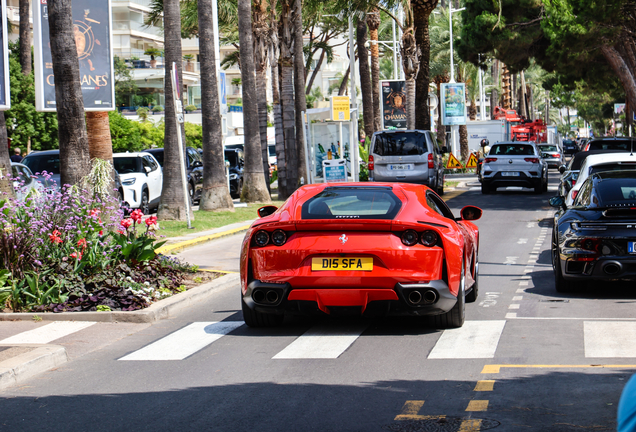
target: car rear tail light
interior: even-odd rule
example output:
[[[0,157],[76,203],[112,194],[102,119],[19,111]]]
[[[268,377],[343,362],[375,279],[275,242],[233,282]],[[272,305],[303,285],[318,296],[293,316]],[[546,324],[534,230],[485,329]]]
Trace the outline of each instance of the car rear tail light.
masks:
[[[428,167],[429,169],[433,169],[435,168],[434,165],[433,155],[434,154],[430,153],[428,155]]]
[[[269,234],[265,231],[264,230],[260,230],[255,234],[254,239],[254,240],[257,245],[262,247],[267,245],[269,242],[270,238]]]
[[[534,176],[536,176],[538,173],[534,171],[530,171],[529,173]]]
[[[420,240],[422,244],[428,247],[434,246],[437,242],[438,240],[438,236],[436,232],[431,230],[427,230],[422,233],[420,237]]]
[[[374,159],[373,155],[369,155],[368,160],[368,169],[370,170],[374,170]]]
[[[497,158],[491,157],[487,157],[486,159],[485,157],[484,163],[488,163],[497,161]]]
[[[407,230],[405,231],[404,231],[401,237],[402,243],[406,245],[407,246],[414,246],[418,241],[419,237],[417,232],[413,230]]]
[[[282,230],[279,229],[274,231],[271,236],[272,243],[277,246],[281,246],[285,244],[287,237],[286,233]]]
[[[581,241],[581,249],[597,252],[600,248],[600,240],[598,239],[592,239],[588,238]]]
[[[539,161],[539,159],[537,158],[524,158],[525,161],[531,163],[538,163]]]
[[[572,193],[572,198],[573,200],[576,199],[576,198],[578,194],[578,190],[573,190]]]
[[[484,171],[484,175],[490,175],[492,172],[493,171]]]
[[[576,183],[576,180],[573,179],[572,181],[572,185],[573,187]]]
[[[556,154],[557,153],[550,155],[554,158],[560,158],[560,154]]]

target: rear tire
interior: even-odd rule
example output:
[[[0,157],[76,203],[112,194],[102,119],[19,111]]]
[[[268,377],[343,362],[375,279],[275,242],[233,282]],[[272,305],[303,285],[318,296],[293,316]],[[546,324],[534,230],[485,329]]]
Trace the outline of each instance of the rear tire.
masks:
[[[434,325],[437,328],[444,329],[457,328],[462,327],[465,320],[465,282],[464,263],[462,260],[462,267],[459,290],[456,303],[451,310],[443,314],[431,317]]]
[[[481,190],[482,194],[489,194],[491,192],[490,187],[482,183],[481,186]]]
[[[443,177],[441,182],[440,183],[438,179],[438,186],[436,191],[439,196],[443,196],[445,192],[444,191],[444,182]]]
[[[475,302],[478,296],[478,284],[479,274],[478,255],[476,258],[474,279],[474,283],[470,292],[466,295],[465,300],[466,298],[466,303],[471,303]]]
[[[558,249],[558,245],[555,239],[554,234],[552,237],[552,241],[551,256],[555,279],[555,288],[557,292],[562,293],[571,293],[576,291],[575,284],[571,281],[566,280],[563,276],[561,270],[560,256]]]
[[[141,203],[140,204],[140,209],[144,215],[149,215],[150,211],[149,199],[148,190],[146,189],[142,191]]]
[[[547,192],[548,190],[548,182],[547,179],[543,186],[543,192]]]
[[[241,298],[243,317],[245,322],[247,326],[255,328],[268,327],[274,327],[282,324],[284,319],[284,315],[280,314],[267,314],[259,312],[255,310],[250,309],[244,302],[243,298]]]
[[[534,187],[534,193],[537,194],[542,194],[543,192],[543,183],[542,181],[539,185]]]

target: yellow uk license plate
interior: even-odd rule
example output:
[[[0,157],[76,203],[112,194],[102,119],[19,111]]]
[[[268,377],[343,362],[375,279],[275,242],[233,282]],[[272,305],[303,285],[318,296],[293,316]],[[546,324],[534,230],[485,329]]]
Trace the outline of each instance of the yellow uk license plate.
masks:
[[[312,259],[312,271],[334,270],[339,271],[373,271],[373,257],[323,257],[317,258],[317,257]]]

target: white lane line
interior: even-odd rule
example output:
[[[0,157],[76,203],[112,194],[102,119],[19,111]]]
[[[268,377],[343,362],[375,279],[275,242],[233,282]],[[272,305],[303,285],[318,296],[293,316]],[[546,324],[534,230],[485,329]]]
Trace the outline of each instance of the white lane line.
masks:
[[[513,319],[517,318],[517,313],[507,313],[505,317],[507,319]]]
[[[513,301],[521,301],[523,300],[523,296],[514,296],[512,300]],[[523,291],[522,289],[521,291]]]
[[[473,191],[480,191],[481,189],[481,187],[472,187],[468,190]]]
[[[635,318],[594,318],[572,317],[515,317],[516,319],[525,320],[567,320],[588,321],[592,320],[597,321],[602,321],[633,322],[636,324]]]
[[[526,275],[518,277],[522,280],[527,280],[531,279],[531,276]]]
[[[520,238],[517,243],[518,244],[526,244],[528,240],[527,238]]]
[[[517,288],[516,293],[524,293],[527,291],[524,289],[518,289]]]
[[[536,225],[536,223],[534,222],[528,222],[526,227],[529,228],[534,228]]]
[[[605,322],[585,321],[584,326],[585,358],[625,358],[636,357],[636,322]]]
[[[528,268],[524,268],[524,273],[532,273],[534,271],[534,267],[526,267]]]
[[[509,309],[514,310],[514,309],[518,309],[520,308],[520,304],[510,304],[509,307]]]
[[[521,281],[520,283],[519,281],[519,286],[529,286],[529,282],[527,281]]]
[[[195,322],[173,333],[119,359],[123,361],[133,360],[134,361],[149,361],[182,360],[204,348],[244,324],[244,321],[226,321],[222,322]]]
[[[428,357],[430,359],[462,359],[485,358],[493,358],[506,322],[505,320],[494,320],[490,321],[465,321],[461,328],[449,330],[445,330]]]
[[[518,258],[519,257],[513,256],[508,256],[507,258],[506,256],[506,261],[504,261],[503,265],[515,265]]]
[[[0,341],[0,344],[45,344],[89,327],[97,323],[96,322],[82,321],[59,321],[48,324],[38,328],[20,333]]]
[[[273,359],[333,359],[337,358],[349,348],[362,333],[366,329],[367,325],[354,324],[354,325],[334,327],[335,326],[317,326],[311,329],[299,337],[293,342],[273,357]]]

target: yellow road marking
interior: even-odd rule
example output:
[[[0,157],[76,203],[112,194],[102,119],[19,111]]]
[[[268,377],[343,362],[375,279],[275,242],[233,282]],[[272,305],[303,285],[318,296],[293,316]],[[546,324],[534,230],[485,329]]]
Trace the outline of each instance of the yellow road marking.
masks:
[[[414,419],[411,417],[418,417],[418,413],[426,401],[422,400],[407,400],[404,404],[400,414],[394,419],[397,420]]]
[[[458,432],[477,432],[481,430],[481,426],[482,420],[480,419],[477,419],[473,420],[465,420],[461,422],[460,428]]]
[[[405,415],[399,414],[401,415],[396,416],[394,420],[436,420],[445,419],[447,415]]]
[[[198,237],[193,239],[173,244],[165,245],[156,250],[156,253],[166,254],[172,252],[178,251],[198,244],[239,233],[248,229],[249,229],[250,225],[245,225],[240,227],[230,230],[210,235]]]
[[[495,381],[493,380],[482,380],[478,381],[474,389],[474,391],[493,391],[493,389]]]
[[[495,374],[500,372],[501,368],[543,368],[547,369],[554,368],[568,369],[585,368],[613,368],[636,369],[636,365],[604,365],[600,364],[596,365],[515,365],[509,364],[505,365],[503,364],[501,365],[485,365],[481,372],[483,374]]]
[[[200,271],[211,272],[221,273],[230,274],[236,274],[240,272],[232,271],[221,270],[211,269],[206,269],[201,268],[197,269]]]
[[[468,405],[468,406],[465,411],[486,411],[488,407],[489,401],[487,400],[471,400]]]
[[[442,197],[444,201],[448,201],[459,196],[464,193],[468,191],[466,190],[453,190],[455,191],[450,191],[445,193]]]

